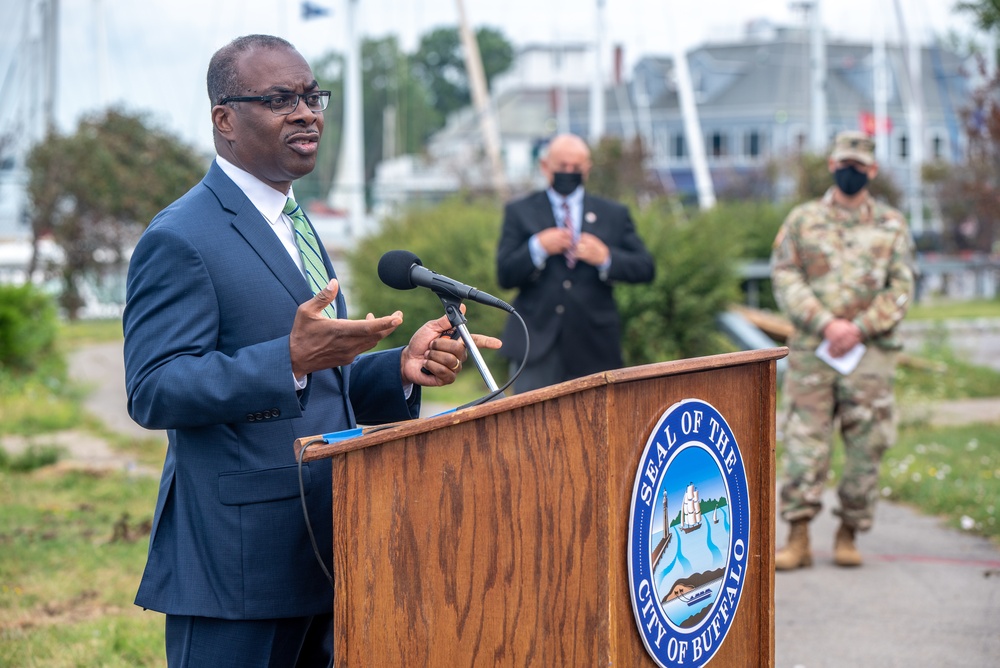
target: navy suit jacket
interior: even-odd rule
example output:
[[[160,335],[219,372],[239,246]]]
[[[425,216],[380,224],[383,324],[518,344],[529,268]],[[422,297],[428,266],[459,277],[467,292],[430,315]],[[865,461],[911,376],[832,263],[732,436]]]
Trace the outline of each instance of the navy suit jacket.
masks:
[[[167,430],[169,440],[151,534],[147,561],[135,604],[170,614],[236,619],[264,619],[330,613],[333,593],[314,556],[303,516],[293,442],[299,437],[418,416],[420,391],[415,387],[409,403],[403,395],[399,350],[362,355],[350,366],[310,374],[305,390],[295,390],[288,339],[297,307],[313,296],[307,282],[260,212],[214,162],[202,182],[155,217],[134,249],[129,269],[124,317],[126,384],[129,411],[134,420],[147,428]],[[331,463],[325,460],[304,464],[305,497],[319,550],[328,559],[332,553]],[[342,293],[336,303],[339,318],[347,317]],[[334,269],[324,251],[324,260],[332,277]]]
[[[539,191],[506,205],[497,255],[497,278],[501,288],[518,288],[519,292],[512,304],[525,321],[530,339],[529,364],[549,354],[561,354],[567,372],[578,377],[622,366],[620,319],[613,293],[614,282],[640,283],[652,281],[655,269],[654,260],[637,233],[627,207],[609,200],[584,194],[582,230],[599,237],[610,249],[611,265],[605,276],[594,266],[578,261],[571,270],[562,256],[550,256],[540,270],[532,262],[528,242],[531,236],[546,228],[557,225],[547,191]],[[504,342],[501,354],[519,363],[525,352],[525,337],[519,322],[509,317],[502,338]]]

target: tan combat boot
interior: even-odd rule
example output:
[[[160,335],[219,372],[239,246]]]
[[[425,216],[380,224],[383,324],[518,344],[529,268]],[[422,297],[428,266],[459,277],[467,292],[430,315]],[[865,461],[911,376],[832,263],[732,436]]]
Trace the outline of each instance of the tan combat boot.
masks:
[[[863,561],[862,557],[855,544],[855,529],[842,523],[839,528],[835,538],[834,555],[834,563],[839,566],[846,567],[854,567],[862,565]]]
[[[808,527],[809,520],[796,520],[791,522],[787,545],[776,552],[774,560],[775,569],[779,571],[795,569],[812,565],[812,556],[810,551]]]

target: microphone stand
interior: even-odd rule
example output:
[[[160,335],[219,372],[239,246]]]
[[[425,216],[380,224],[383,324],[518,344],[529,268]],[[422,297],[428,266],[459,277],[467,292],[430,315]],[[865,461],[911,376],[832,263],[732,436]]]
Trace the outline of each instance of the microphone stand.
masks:
[[[466,319],[460,308],[462,301],[450,294],[434,290],[444,306],[448,320],[464,342],[484,381],[491,392],[496,392],[499,388],[492,376],[466,326]]]

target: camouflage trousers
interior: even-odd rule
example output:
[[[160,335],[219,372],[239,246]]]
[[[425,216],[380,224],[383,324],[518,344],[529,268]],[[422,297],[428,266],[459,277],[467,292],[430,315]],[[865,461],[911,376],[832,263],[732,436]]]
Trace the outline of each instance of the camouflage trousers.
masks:
[[[840,508],[834,511],[847,526],[863,531],[871,528],[878,491],[879,469],[883,454],[896,440],[896,415],[893,388],[897,353],[869,346],[861,361],[851,374],[842,376],[808,350],[791,350],[783,386],[782,409],[778,424],[779,438],[784,444],[784,477],[780,497],[780,513],[783,520],[813,519],[821,509],[822,494],[829,478],[834,429],[838,427],[844,446],[844,468],[838,488]]]

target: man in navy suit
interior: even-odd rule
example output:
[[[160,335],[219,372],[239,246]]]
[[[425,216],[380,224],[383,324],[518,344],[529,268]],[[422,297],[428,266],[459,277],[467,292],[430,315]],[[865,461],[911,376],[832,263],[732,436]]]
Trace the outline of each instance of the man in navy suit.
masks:
[[[497,274],[500,287],[520,289],[512,305],[523,317],[528,329],[530,355],[514,386],[519,393],[622,366],[620,320],[612,289],[615,282],[638,283],[650,282],[654,276],[654,260],[643,244],[626,206],[585,193],[584,184],[591,168],[590,153],[585,141],[574,135],[566,134],[553,138],[539,164],[550,188],[531,194],[506,206],[497,255]],[[504,343],[502,354],[510,359],[512,370],[521,364],[526,345],[523,329],[518,321],[509,318],[502,336]]]
[[[402,324],[402,313],[349,321],[330,258],[318,245],[327,276],[315,296],[307,280],[286,205],[294,180],[314,169],[328,93],[321,91],[306,61],[288,42],[271,36],[253,35],[236,39],[215,54],[208,68],[208,85],[217,157],[202,182],[155,217],[134,250],[129,270],[124,318],[126,382],[130,415],[146,428],[167,430],[169,439],[146,563],[135,604],[166,613],[167,664],[174,667],[327,666],[332,660],[332,589],[313,551],[307,525],[311,525],[321,555],[332,554],[330,460],[305,463],[302,474],[309,524],[304,519],[293,442],[300,437],[418,416],[422,385],[440,386],[453,382],[467,353],[462,342],[442,335],[451,327],[446,317],[422,325],[404,348],[363,355]],[[477,345],[497,349],[499,340],[475,335]],[[333,319],[323,312],[332,303],[336,310]]]

